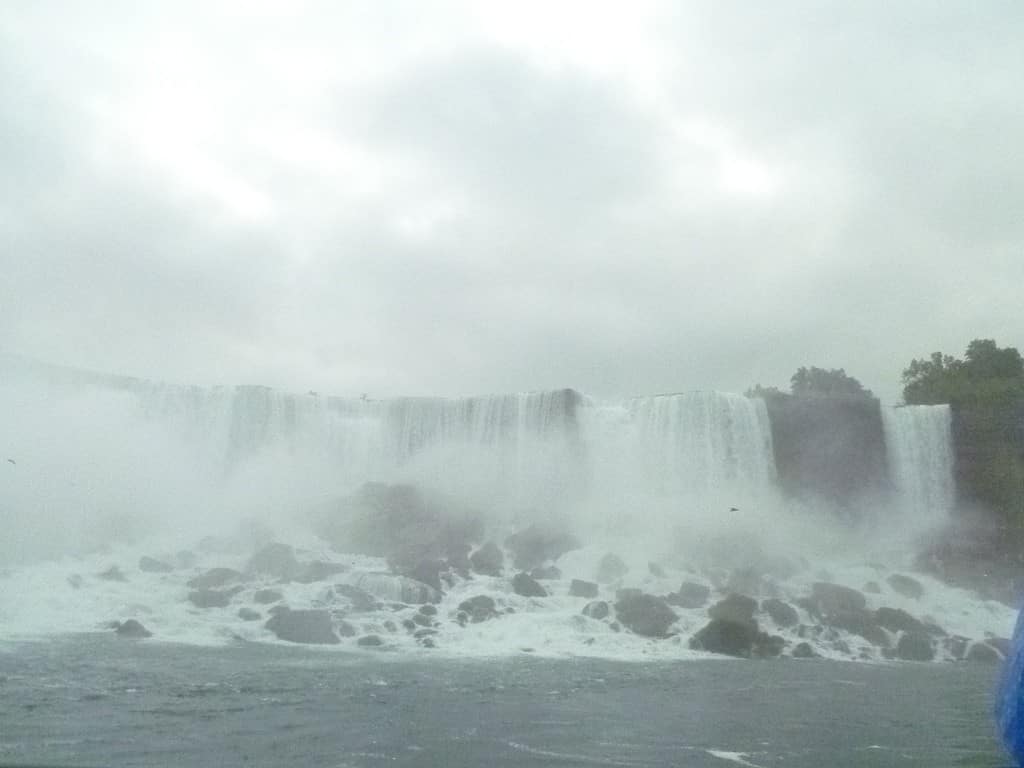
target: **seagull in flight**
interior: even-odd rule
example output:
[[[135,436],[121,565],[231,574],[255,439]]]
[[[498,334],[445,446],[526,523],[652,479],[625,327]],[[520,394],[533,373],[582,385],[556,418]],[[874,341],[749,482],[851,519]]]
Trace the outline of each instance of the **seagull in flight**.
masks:
[[[741,511],[736,507],[730,507],[730,512],[736,512]]]

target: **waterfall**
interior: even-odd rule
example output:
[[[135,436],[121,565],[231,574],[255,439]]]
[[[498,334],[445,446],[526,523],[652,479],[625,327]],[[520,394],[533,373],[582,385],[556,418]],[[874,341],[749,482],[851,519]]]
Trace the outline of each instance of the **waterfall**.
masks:
[[[629,405],[632,421],[633,454],[647,469],[648,480],[657,488],[670,493],[711,490],[726,485],[738,485],[748,489],[764,489],[774,478],[774,464],[767,412],[763,400],[732,394],[713,392],[693,392],[634,399]]]
[[[952,509],[955,503],[954,456],[952,446],[950,408],[946,405],[906,406],[884,409],[883,419],[890,476],[904,514],[913,520],[923,524],[941,522]]]

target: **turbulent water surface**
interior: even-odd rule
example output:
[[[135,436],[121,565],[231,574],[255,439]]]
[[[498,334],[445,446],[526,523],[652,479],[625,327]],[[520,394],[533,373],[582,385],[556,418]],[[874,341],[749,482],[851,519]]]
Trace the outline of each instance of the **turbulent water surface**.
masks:
[[[866,665],[815,660],[737,661],[632,664],[595,660],[547,660],[522,656],[486,660],[402,659],[386,652],[342,655],[250,644],[218,649],[139,643],[86,634],[55,642],[8,645],[0,653],[0,764],[159,766],[183,765],[466,766],[788,766],[792,768],[832,766],[1004,766],[1008,764],[992,733],[990,711],[993,668],[985,666],[925,664]]]

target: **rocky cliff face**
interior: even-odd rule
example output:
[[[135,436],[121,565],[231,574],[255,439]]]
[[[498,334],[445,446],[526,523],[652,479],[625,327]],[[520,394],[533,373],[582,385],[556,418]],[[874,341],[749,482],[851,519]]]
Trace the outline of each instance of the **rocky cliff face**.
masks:
[[[883,491],[887,485],[886,447],[880,405],[878,399],[858,397],[805,397],[781,396],[766,400],[770,420],[776,468],[781,489],[792,496],[824,499],[844,509],[852,509],[860,498]]]

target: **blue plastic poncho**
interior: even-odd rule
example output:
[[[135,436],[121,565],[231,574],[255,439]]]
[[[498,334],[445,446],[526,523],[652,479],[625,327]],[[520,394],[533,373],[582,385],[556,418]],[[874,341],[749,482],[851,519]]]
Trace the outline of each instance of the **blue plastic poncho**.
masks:
[[[1004,744],[1019,766],[1024,766],[1024,609],[1018,616],[1007,657],[1004,663],[996,697],[995,712],[997,727]]]

